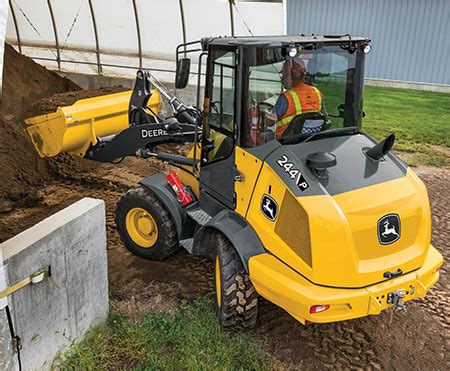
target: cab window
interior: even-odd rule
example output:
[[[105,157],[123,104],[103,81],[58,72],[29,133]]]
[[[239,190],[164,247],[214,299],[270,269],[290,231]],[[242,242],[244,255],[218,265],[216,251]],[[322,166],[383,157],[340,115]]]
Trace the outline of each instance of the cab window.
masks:
[[[299,51],[293,58],[288,55],[286,48],[257,48],[249,53],[247,57],[248,64],[247,77],[247,90],[243,91],[244,101],[241,138],[241,145],[245,148],[250,148],[262,145],[273,140],[279,140],[285,143],[292,143],[303,140],[317,132],[348,127],[356,127],[360,125],[361,118],[359,109],[361,105],[359,89],[361,85],[358,79],[361,73],[361,67],[358,63],[358,55],[363,52],[358,50],[352,53],[339,46],[325,46],[317,50]],[[287,89],[285,82],[290,73],[288,69],[283,69],[285,63],[292,63],[292,59],[296,61],[297,65],[303,65],[304,70],[297,79],[294,86],[298,91],[304,91],[307,98],[312,90],[319,97],[317,107],[301,109],[305,107],[297,92],[292,100],[285,99],[277,102],[281,95],[292,90],[292,86]],[[295,114],[286,115],[288,107]],[[279,130],[283,125],[286,130]],[[295,79],[291,77],[292,84]],[[293,97],[291,93],[287,97]]]
[[[209,113],[209,136],[213,143],[213,147],[206,155],[207,162],[216,161],[228,157],[233,151],[235,126],[234,118],[235,112],[235,51],[215,51],[213,56],[212,67],[213,72],[212,79]]]

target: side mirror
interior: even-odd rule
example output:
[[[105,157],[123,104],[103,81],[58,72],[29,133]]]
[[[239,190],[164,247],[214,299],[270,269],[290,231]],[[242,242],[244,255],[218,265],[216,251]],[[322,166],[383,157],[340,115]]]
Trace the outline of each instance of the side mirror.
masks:
[[[180,58],[177,63],[176,72],[175,85],[176,89],[182,89],[186,87],[187,86],[189,77],[190,71],[191,60],[188,58]]]

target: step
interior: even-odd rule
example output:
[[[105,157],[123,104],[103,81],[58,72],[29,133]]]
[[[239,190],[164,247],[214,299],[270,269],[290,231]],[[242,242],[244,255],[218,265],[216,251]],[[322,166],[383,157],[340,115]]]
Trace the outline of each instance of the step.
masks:
[[[179,244],[184,248],[190,253],[192,253],[193,249],[194,240],[193,238],[190,238],[186,239],[179,241]]]
[[[209,214],[202,210],[199,206],[195,205],[195,207],[192,207],[186,210],[188,215],[198,224],[202,226],[209,222],[212,218]]]

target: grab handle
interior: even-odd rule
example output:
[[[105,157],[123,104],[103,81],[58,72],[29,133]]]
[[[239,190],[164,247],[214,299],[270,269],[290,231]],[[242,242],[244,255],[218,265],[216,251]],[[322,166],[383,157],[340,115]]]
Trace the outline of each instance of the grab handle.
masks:
[[[395,272],[389,272],[391,271],[384,272],[383,277],[389,279],[395,278],[403,274],[403,272],[400,268]]]

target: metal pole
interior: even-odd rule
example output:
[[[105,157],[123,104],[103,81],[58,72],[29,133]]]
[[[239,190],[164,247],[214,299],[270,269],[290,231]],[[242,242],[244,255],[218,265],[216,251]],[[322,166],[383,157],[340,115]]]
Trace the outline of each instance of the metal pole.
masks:
[[[15,27],[17,40],[18,44],[19,52],[22,53],[22,47],[20,35],[17,20],[16,15],[13,7],[12,0],[9,0],[9,4],[11,11],[12,19],[13,17],[13,22]]]
[[[231,36],[235,37],[234,24],[234,18],[233,7],[235,4],[235,0],[229,0],[230,19],[231,23]]]
[[[51,1],[52,0],[47,0],[47,2],[51,18],[54,34],[55,39],[55,43],[57,54],[58,71],[59,70],[61,70],[61,62],[60,51],[58,35],[57,30],[56,23],[52,6]]]
[[[134,11],[135,19],[137,34],[138,45],[139,61],[139,69],[142,69],[143,62],[142,47],[141,39],[140,26],[136,0],[133,0],[133,7]]]
[[[92,2],[92,0],[88,0],[93,25],[95,38],[96,46],[97,65],[98,69],[98,74],[101,75],[102,73],[102,68],[100,58],[99,41],[97,28],[94,10]]]
[[[198,75],[197,86],[196,109],[196,121],[194,139],[194,147],[193,160],[194,158],[193,172],[194,176],[198,177],[199,175],[197,171],[197,146],[199,135],[198,131],[199,125],[199,116],[198,112],[200,103],[201,73],[202,67],[202,61],[203,57],[208,55],[208,53],[207,52],[203,52],[199,55],[198,62]]]
[[[187,44],[186,29],[184,13],[183,0],[179,0],[180,13],[181,17],[182,27],[183,38],[184,48],[184,56],[186,59],[186,42]]]

